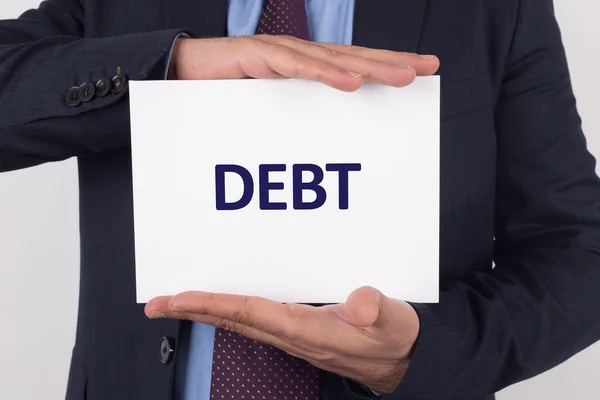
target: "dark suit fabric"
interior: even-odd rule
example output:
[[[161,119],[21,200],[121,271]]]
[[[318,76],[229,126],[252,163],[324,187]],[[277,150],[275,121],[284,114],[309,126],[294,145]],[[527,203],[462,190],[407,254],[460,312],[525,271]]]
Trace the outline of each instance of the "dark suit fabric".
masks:
[[[354,27],[354,45],[438,55],[441,61],[441,247],[440,252],[441,302],[434,305],[414,305],[421,319],[421,330],[410,367],[402,383],[389,399],[491,399],[496,391],[550,369],[600,339],[600,188],[593,157],[588,153],[572,89],[564,51],[551,0],[357,0]],[[226,35],[227,0],[49,0],[16,20],[0,21],[0,170],[9,171],[77,156],[80,180],[81,278],[78,324],[67,394],[67,400],[170,400],[175,363],[163,364],[158,360],[161,337],[172,337],[176,347],[184,322],[148,320],[135,300],[131,164],[127,90],[74,107],[67,107],[63,99],[69,87],[115,75],[117,67],[131,80],[163,80],[172,40],[182,31],[199,38]],[[363,398],[354,383],[327,373],[326,400]]]

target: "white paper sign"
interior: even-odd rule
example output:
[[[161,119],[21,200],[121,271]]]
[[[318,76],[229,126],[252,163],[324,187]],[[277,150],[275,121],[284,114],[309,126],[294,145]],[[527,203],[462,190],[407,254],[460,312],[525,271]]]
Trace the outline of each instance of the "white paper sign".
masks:
[[[158,295],[170,295],[189,290],[262,296],[280,302],[317,303],[342,303],[353,290],[364,285],[374,286],[389,296],[417,302],[438,302],[439,266],[439,77],[419,78],[407,88],[393,88],[369,83],[355,93],[345,93],[314,82],[287,80],[175,81],[130,82],[137,291],[137,301],[143,303]]]

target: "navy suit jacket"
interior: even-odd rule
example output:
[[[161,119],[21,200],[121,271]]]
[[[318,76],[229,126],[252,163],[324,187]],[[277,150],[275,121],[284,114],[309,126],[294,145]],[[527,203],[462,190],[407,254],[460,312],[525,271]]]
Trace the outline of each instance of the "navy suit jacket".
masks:
[[[408,372],[391,399],[490,399],[498,390],[552,368],[600,339],[600,186],[593,157],[588,153],[551,0],[357,0],[354,25],[354,45],[439,55],[441,68],[441,302],[434,305],[416,305],[422,327]],[[81,272],[78,324],[67,393],[67,400],[168,400],[171,396],[175,362],[159,355],[162,337],[168,338],[177,357],[177,343],[187,323],[171,320],[149,321],[135,298],[132,188],[127,84],[102,97],[102,84],[90,100],[90,88],[66,99],[69,88],[117,75],[136,80],[163,79],[172,40],[183,31],[197,38],[226,35],[227,0],[49,0],[15,20],[0,21],[0,170],[7,171],[78,157],[80,192]],[[326,400],[367,398],[353,381],[324,372]]]

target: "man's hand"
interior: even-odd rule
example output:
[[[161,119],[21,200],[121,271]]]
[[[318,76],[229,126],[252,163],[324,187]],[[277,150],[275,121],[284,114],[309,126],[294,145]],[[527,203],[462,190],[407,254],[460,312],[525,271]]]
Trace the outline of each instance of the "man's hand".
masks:
[[[255,35],[234,38],[198,39],[178,39],[173,52],[169,72],[169,78],[183,80],[190,79],[199,80],[256,78],[299,78],[313,80],[344,91],[354,91],[361,87],[364,81],[373,81],[386,85],[400,87],[409,85],[417,75],[433,75],[439,67],[439,60],[435,57],[341,45],[314,43],[287,36]]]
[[[185,292],[172,297],[158,297],[148,303],[144,312],[151,318],[172,318],[196,321],[233,331],[263,343],[272,345],[296,357],[304,359],[319,368],[347,377],[383,393],[391,393],[400,382],[407,368],[413,347],[419,332],[419,320],[415,311],[408,303],[390,298],[370,287],[363,287],[353,292],[348,298],[346,303],[319,307],[305,305],[277,303],[263,298],[199,292]]]

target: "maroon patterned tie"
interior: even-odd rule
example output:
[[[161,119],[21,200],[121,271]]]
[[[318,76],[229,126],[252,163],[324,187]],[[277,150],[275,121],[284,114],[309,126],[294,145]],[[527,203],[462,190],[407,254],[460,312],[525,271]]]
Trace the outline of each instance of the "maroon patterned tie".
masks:
[[[214,346],[211,388],[211,399],[237,400],[241,399],[256,400],[321,400],[320,370],[305,361],[294,357],[276,348],[221,329],[216,329]],[[305,0],[269,0],[256,29],[256,34],[291,35],[306,40],[310,39]]]
[[[216,329],[210,398],[233,400],[243,399],[254,400],[321,400],[320,370],[303,360],[291,356],[283,351],[222,329]],[[256,29],[256,34],[286,35],[295,36],[309,41],[310,37],[304,0],[269,0]]]
[[[305,361],[291,356],[284,352],[273,347],[221,329],[217,329],[215,335],[211,389],[211,399],[218,399],[237,400],[241,399],[256,400],[321,400],[320,374],[318,369]]]
[[[256,32],[258,34],[287,35],[294,36],[306,40],[310,40],[309,27],[305,3],[305,0],[269,0],[259,21]]]

